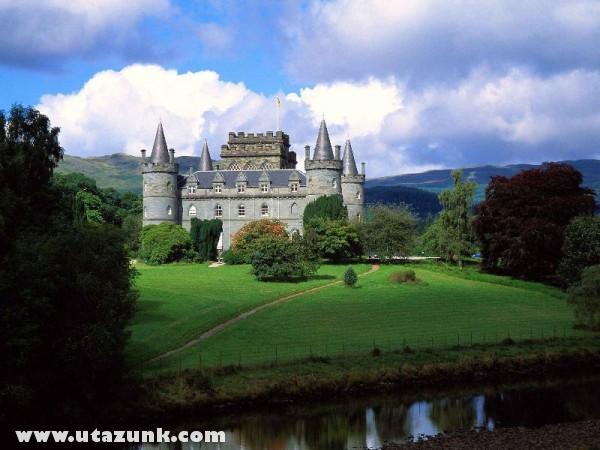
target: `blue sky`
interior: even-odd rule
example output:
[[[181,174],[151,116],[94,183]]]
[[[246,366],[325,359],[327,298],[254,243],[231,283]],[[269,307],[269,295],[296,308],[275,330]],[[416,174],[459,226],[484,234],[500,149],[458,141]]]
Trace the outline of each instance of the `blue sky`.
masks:
[[[157,121],[162,119],[169,143],[180,154],[199,154],[202,141],[207,139],[215,158],[229,131],[268,131],[275,127],[275,96],[281,99],[281,123],[301,157],[303,144],[314,144],[319,121],[324,114],[335,144],[350,138],[358,158],[367,162],[370,177],[436,168],[600,157],[600,1],[558,0],[501,1],[385,0],[272,1],[84,0],[0,0],[0,17],[10,25],[0,37],[0,108],[7,109],[15,102],[35,105],[61,128],[61,141],[67,153],[85,156],[121,152],[134,154],[151,145]]]

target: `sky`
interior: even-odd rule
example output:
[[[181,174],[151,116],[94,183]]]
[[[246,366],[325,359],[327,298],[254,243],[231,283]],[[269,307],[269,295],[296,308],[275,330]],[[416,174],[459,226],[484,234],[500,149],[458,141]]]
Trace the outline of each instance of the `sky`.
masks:
[[[366,161],[369,178],[431,169],[600,157],[600,0],[395,0],[261,1],[203,0],[0,0],[0,17],[5,25],[0,36],[0,109],[8,110],[15,103],[34,106],[49,117],[53,125],[61,128],[60,139],[67,155],[91,156],[122,152],[138,155],[141,148],[151,148],[157,123],[162,120],[168,144],[179,155],[198,155],[205,139],[215,160],[230,131],[263,132],[276,129],[276,98],[281,99],[280,122],[302,162],[304,144],[314,146],[320,120],[325,117],[334,145],[351,139],[357,161]]]

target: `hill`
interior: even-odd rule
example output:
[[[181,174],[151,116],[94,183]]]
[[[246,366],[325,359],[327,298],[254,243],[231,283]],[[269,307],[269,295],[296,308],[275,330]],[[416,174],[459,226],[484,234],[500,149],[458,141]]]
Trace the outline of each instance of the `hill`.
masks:
[[[430,215],[434,216],[442,209],[436,194],[422,189],[400,185],[393,186],[379,186],[367,187],[365,190],[365,197],[369,203],[380,203],[396,204],[403,203],[409,205],[417,215],[423,219]]]

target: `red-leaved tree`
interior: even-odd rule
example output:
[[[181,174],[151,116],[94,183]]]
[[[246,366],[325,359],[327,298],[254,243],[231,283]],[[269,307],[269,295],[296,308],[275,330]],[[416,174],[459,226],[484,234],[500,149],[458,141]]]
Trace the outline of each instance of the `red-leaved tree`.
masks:
[[[568,164],[547,163],[539,168],[524,171],[510,178],[498,176],[493,177],[486,191],[486,199],[477,207],[477,216],[474,222],[475,231],[480,241],[484,268],[491,270],[500,271],[513,276],[529,279],[548,279],[555,275],[561,255],[561,249],[565,227],[575,216],[593,214],[595,206],[595,192],[582,186],[582,174]]]

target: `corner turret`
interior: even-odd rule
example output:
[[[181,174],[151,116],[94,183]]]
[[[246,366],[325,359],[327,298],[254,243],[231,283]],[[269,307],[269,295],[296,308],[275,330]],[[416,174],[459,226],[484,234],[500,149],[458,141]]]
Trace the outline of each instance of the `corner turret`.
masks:
[[[364,162],[363,165],[363,173],[359,174],[357,168],[352,147],[350,140],[347,140],[345,146],[344,153],[342,161],[343,171],[341,179],[341,185],[344,204],[347,206],[349,220],[361,221],[364,217],[364,203],[365,205],[364,192],[365,177],[364,170]]]
[[[201,171],[212,171],[213,169],[213,165],[208,146],[207,142],[205,140],[203,147],[201,156],[200,160],[199,169]]]
[[[342,161],[335,159],[325,120],[322,120],[320,126],[313,157],[305,159],[305,169],[307,176],[307,184],[308,190],[307,201],[312,201],[318,197],[330,195],[342,195],[341,181],[342,169]],[[307,158],[310,156],[310,148],[305,146]]]

